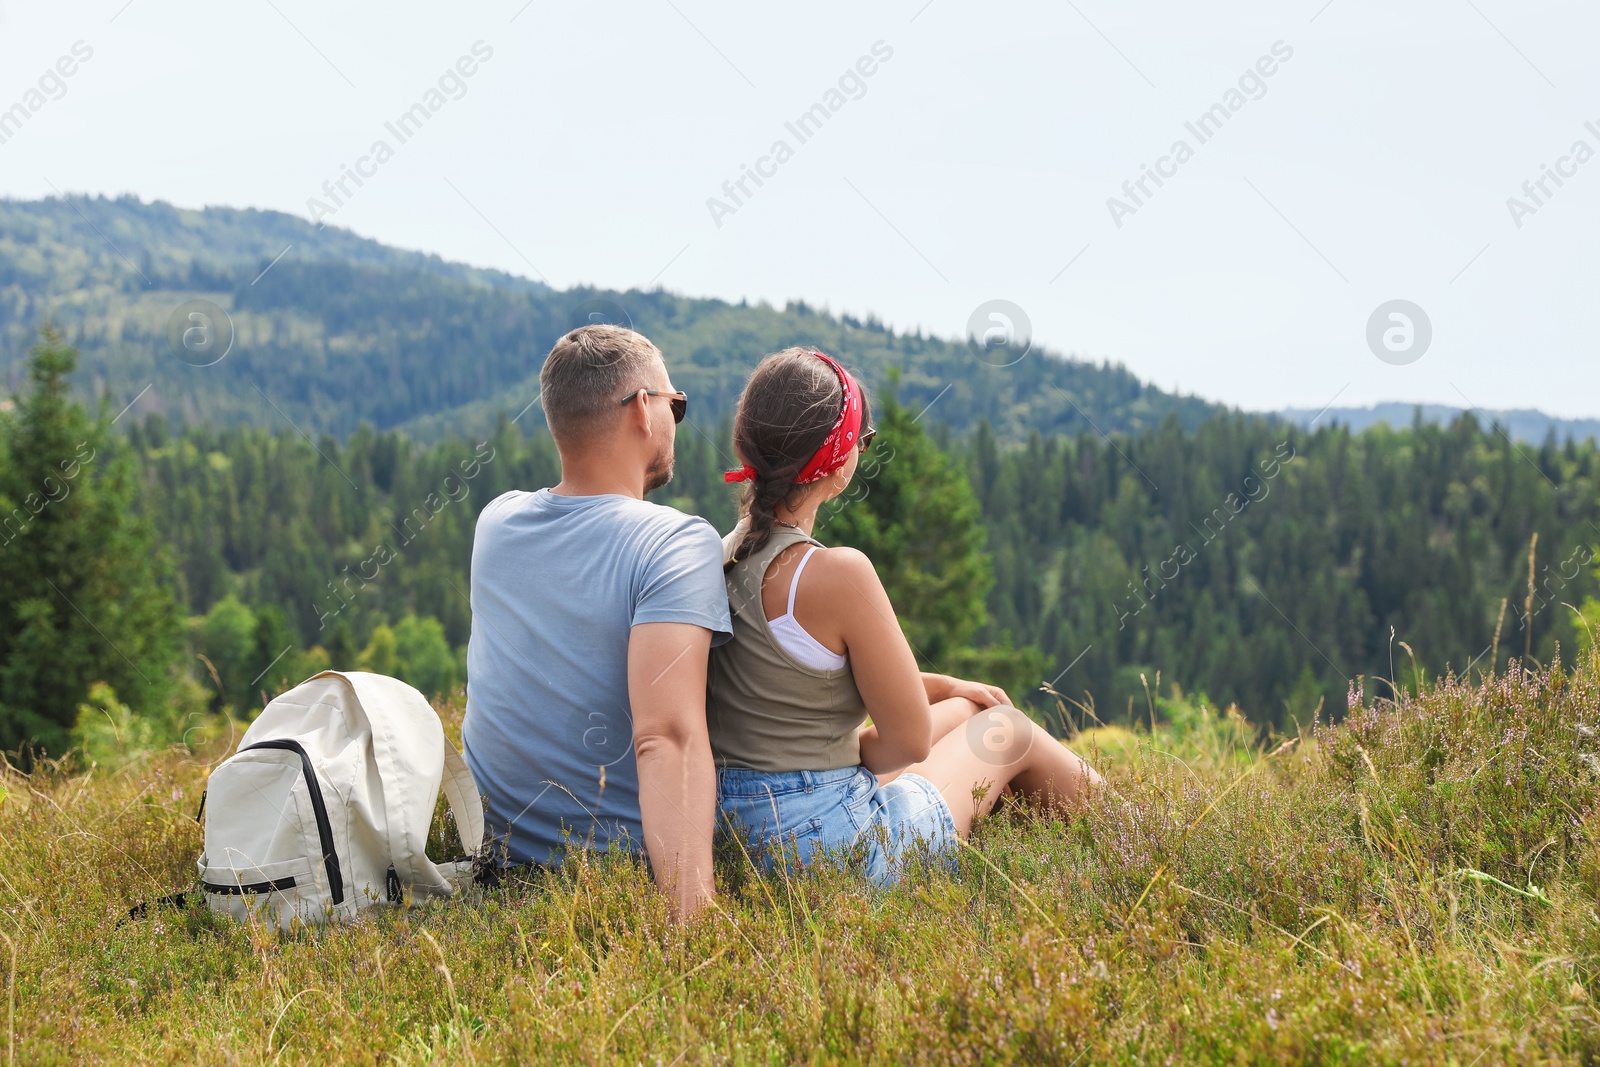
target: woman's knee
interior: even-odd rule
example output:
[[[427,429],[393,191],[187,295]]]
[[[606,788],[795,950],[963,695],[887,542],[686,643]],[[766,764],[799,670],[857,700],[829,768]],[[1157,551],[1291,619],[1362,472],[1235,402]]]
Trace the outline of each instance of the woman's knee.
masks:
[[[1006,705],[994,705],[976,713],[966,724],[965,735],[968,747],[983,762],[996,768],[1014,767],[1025,761],[1036,740],[1037,726],[1028,716],[1017,708]]]

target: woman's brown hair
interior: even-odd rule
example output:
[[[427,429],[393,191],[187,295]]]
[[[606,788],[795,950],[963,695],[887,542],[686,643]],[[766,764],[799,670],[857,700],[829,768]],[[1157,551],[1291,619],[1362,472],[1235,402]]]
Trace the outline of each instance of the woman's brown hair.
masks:
[[[839,417],[844,400],[843,387],[836,372],[810,348],[793,347],[765,357],[751,375],[740,398],[734,424],[734,441],[739,457],[756,472],[743,493],[740,510],[748,526],[729,564],[749,557],[766,545],[775,524],[777,504],[788,501],[798,488],[793,481],[822,445]],[[872,425],[870,401],[862,389],[862,428]]]

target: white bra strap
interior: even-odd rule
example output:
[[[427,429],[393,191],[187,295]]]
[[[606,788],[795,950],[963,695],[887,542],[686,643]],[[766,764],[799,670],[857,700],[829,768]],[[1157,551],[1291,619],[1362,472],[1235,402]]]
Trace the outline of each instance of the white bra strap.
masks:
[[[799,579],[811,555],[817,550],[819,546],[813,545],[808,549],[799,562],[792,580],[788,598],[787,614],[792,618],[794,611],[794,603]]]

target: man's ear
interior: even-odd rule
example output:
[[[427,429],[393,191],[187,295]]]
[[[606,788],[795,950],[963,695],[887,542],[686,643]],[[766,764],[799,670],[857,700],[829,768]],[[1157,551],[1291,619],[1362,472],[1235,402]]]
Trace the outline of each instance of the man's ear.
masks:
[[[624,414],[624,425],[636,428],[646,437],[652,436],[652,430],[649,406],[650,397],[637,390],[627,404]]]

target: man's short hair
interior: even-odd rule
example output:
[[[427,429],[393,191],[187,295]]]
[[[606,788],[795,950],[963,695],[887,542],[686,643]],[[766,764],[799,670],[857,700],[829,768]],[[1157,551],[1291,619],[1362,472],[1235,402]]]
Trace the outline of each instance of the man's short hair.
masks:
[[[650,385],[647,376],[654,362],[662,358],[658,348],[641,334],[619,326],[600,324],[580,327],[564,335],[549,352],[540,374],[542,408],[552,435],[559,440],[577,440],[607,425],[628,392]]]

